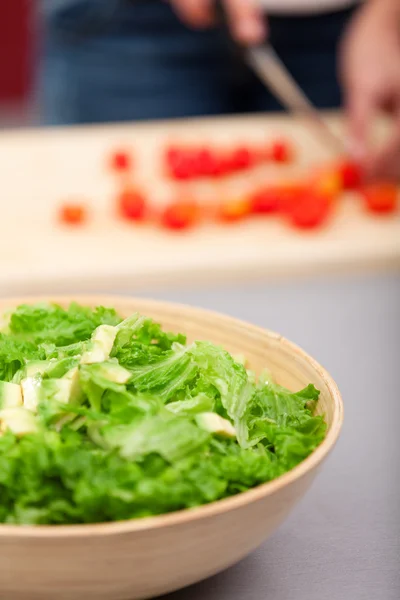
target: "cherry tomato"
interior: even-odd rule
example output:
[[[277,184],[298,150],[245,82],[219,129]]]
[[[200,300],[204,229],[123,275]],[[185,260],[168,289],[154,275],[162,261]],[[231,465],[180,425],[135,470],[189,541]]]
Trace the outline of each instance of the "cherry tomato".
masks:
[[[170,169],[172,177],[177,180],[187,180],[192,179],[198,176],[198,164],[197,159],[196,152],[190,149],[186,149],[177,156],[173,165],[172,164]]]
[[[280,203],[279,188],[270,186],[272,187],[268,187],[262,188],[254,193],[251,198],[252,212],[258,214],[266,214],[273,213],[279,211]]]
[[[300,200],[304,195],[307,189],[306,185],[300,182],[298,183],[293,182],[293,183],[284,184],[277,187],[277,195],[279,204],[278,208],[279,212],[284,213],[290,213],[292,209]]]
[[[175,230],[184,230],[193,227],[199,219],[199,215],[198,206],[193,202],[177,201],[168,205],[163,212],[161,216],[161,223],[165,228]]]
[[[294,157],[294,148],[290,145],[288,141],[282,140],[276,140],[272,145],[270,153],[271,157],[273,161],[283,163],[287,163],[292,161]]]
[[[255,157],[251,150],[244,146],[239,146],[232,151],[230,155],[229,160],[233,170],[243,170],[248,169],[255,164]]]
[[[335,169],[330,168],[321,170],[312,178],[311,182],[311,186],[314,191],[318,194],[329,196],[332,198],[336,198],[343,190],[342,178],[340,173]]]
[[[179,157],[181,153],[181,149],[177,146],[173,145],[166,147],[165,155],[165,159],[168,166],[169,165],[174,164]]]
[[[111,166],[113,170],[118,171],[127,171],[131,169],[133,165],[132,156],[126,151],[121,150],[114,153],[111,158]]]
[[[196,171],[196,176],[208,176],[212,174],[214,161],[214,157],[213,153],[210,149],[206,148],[201,148],[197,150],[195,157]]]
[[[199,150],[196,157],[196,164],[197,168],[196,171],[198,176],[215,177],[223,176],[229,173],[231,169],[228,158],[224,154],[205,148]]]
[[[221,155],[216,156],[215,167],[215,175],[219,177],[224,177],[229,175],[233,173],[236,169],[232,157],[229,153],[219,154]]]
[[[60,214],[60,220],[64,223],[71,225],[80,225],[84,223],[87,219],[87,212],[85,207],[81,204],[66,204],[61,207]]]
[[[302,229],[312,229],[323,225],[331,214],[332,202],[328,196],[314,192],[315,191],[310,190],[303,195],[292,207],[288,215],[289,220],[294,227]]]
[[[248,216],[251,212],[251,203],[249,199],[243,198],[239,198],[226,201],[221,204],[218,217],[223,221],[228,222],[236,222],[241,220]]]
[[[398,206],[398,201],[399,191],[397,186],[392,183],[380,183],[376,182],[363,186],[360,190],[365,203],[366,208],[370,211],[376,213],[392,213],[396,211]]]
[[[360,165],[349,160],[346,160],[339,164],[338,169],[339,176],[341,177],[342,185],[343,189],[350,190],[356,189],[362,184],[363,176],[362,170]]]
[[[142,221],[145,219],[147,211],[147,205],[145,197],[141,193],[134,189],[126,189],[118,196],[118,207],[120,215],[127,220],[134,221]]]
[[[191,178],[194,176],[196,167],[193,155],[193,151],[189,148],[185,147],[171,146],[166,149],[165,156],[165,162],[167,173],[172,179],[179,180],[186,180]]]

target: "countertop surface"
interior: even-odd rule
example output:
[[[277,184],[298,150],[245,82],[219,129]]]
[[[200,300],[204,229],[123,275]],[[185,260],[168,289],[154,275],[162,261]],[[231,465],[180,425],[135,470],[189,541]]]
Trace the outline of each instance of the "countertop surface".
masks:
[[[302,180],[337,158],[313,137],[304,123],[281,115],[249,117],[186,120],[152,124],[117,125],[59,129],[7,131],[0,134],[0,178],[4,192],[0,197],[0,207],[3,217],[0,241],[0,294],[46,293],[55,289],[61,292],[73,287],[82,291],[93,292],[98,286],[109,292],[129,279],[136,282],[136,289],[164,285],[186,286],[190,283],[262,281],[306,274],[383,269],[400,266],[400,213],[377,217],[366,212],[357,194],[345,193],[326,227],[310,233],[294,229],[279,215],[256,219],[229,226],[208,222],[186,234],[177,235],[150,224],[138,226],[119,218],[115,200],[128,181],[115,176],[108,167],[110,155],[115,149],[124,148],[134,153],[136,170],[130,176],[156,209],[185,194],[213,207],[222,199],[242,199],[265,185]],[[179,187],[165,177],[163,158],[166,145],[172,143],[206,144],[225,149],[244,142],[261,148],[282,137],[290,140],[297,154],[294,162],[276,164],[271,161],[226,179],[202,179]],[[84,227],[66,227],[59,223],[58,212],[66,201],[87,205],[90,217]],[[327,123],[337,131],[342,131],[340,117],[327,116]]]
[[[398,600],[400,596],[400,482],[398,429],[400,411],[399,394],[400,335],[400,273],[368,277],[319,279],[275,285],[264,285],[150,293],[146,295],[212,308],[278,331],[301,345],[321,362],[335,378],[342,392],[345,404],[345,425],[339,443],[308,494],[281,529],[260,548],[237,566],[205,582],[170,595],[165,600],[316,600]]]

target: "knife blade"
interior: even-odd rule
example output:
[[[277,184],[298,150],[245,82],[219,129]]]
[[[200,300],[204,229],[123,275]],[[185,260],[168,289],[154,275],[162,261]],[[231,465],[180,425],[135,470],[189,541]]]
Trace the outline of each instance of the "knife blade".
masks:
[[[317,108],[312,103],[292,76],[270,43],[257,46],[245,46],[237,41],[232,34],[229,20],[223,0],[215,0],[216,13],[222,34],[234,60],[238,66],[249,66],[268,89],[272,92],[282,105],[285,108],[308,123],[324,145],[328,144],[335,154],[341,154],[346,153],[345,143],[336,135],[332,132]]]
[[[260,46],[244,48],[244,55],[248,63],[253,69],[260,79],[277,98],[284,107],[306,121],[310,124],[323,142],[329,144],[335,152],[343,153],[345,150],[344,142],[336,135],[331,130],[326,123],[318,110],[312,103],[294,79],[270,44]]]

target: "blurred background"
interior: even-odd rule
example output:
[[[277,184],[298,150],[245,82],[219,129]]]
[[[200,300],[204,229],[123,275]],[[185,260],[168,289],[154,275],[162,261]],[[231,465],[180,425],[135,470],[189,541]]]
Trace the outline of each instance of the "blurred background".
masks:
[[[2,44],[0,55],[0,127],[11,127],[34,123],[39,121],[39,110],[36,95],[36,81],[38,62],[38,42],[37,15],[38,3],[33,0],[20,0],[10,1],[4,0],[1,6],[0,33]]]
[[[185,25],[167,1],[151,0],[3,0],[0,30],[2,45],[0,56],[0,125],[4,127],[28,124],[61,124],[148,119],[280,110],[279,104],[250,71],[237,63],[218,27],[196,29]],[[314,2],[286,2],[282,5],[275,0],[265,0],[269,18],[271,42],[304,90],[320,108],[338,107],[341,100],[336,74],[337,50],[340,37],[354,10],[355,1],[345,0]]]

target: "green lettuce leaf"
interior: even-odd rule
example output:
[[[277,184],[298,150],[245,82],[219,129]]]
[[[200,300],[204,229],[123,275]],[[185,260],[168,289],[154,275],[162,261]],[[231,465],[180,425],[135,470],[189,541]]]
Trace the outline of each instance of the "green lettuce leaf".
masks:
[[[43,342],[58,346],[65,345],[89,339],[95,328],[101,324],[116,325],[122,321],[113,309],[98,307],[94,310],[72,303],[67,310],[57,305],[40,304],[19,306],[10,316],[8,327],[10,333],[21,339],[38,344]]]
[[[323,417],[315,414],[319,393],[312,384],[295,394],[276,384],[269,377],[259,378],[246,367],[245,357],[236,359],[223,349],[207,341],[199,341],[187,346],[185,335],[166,332],[150,318],[136,314],[123,321],[113,309],[101,307],[93,309],[72,303],[66,310],[56,305],[38,304],[31,306],[22,305],[6,317],[0,339],[0,383],[1,407],[19,405],[12,417],[29,412],[32,428],[12,427],[8,409],[0,413],[0,522],[15,524],[60,524],[101,522],[144,517],[197,506],[239,493],[282,475],[307,457],[326,436],[326,424]],[[87,358],[99,325],[116,327],[113,348]],[[210,426],[218,420],[216,415],[230,421],[237,436],[222,436],[219,428]]]
[[[131,425],[122,425],[105,427],[103,431],[106,443],[111,447],[118,447],[122,457],[132,460],[154,453],[158,454],[168,461],[172,463],[180,459],[204,446],[209,437],[208,433],[199,428],[187,418],[177,417],[162,411],[157,415],[148,417]]]
[[[11,382],[15,375],[25,364],[29,360],[40,360],[44,358],[44,352],[33,343],[28,341],[14,338],[12,335],[8,335],[0,332],[0,380]]]

